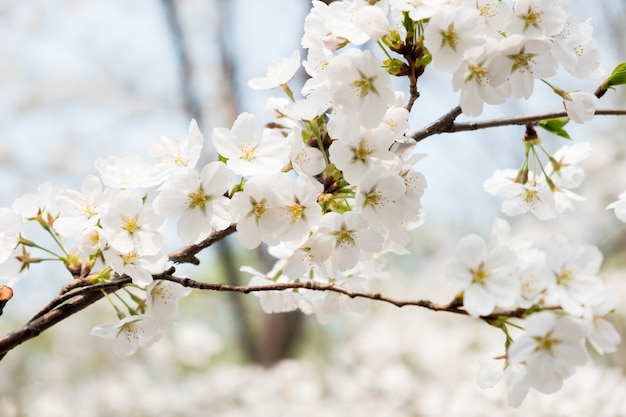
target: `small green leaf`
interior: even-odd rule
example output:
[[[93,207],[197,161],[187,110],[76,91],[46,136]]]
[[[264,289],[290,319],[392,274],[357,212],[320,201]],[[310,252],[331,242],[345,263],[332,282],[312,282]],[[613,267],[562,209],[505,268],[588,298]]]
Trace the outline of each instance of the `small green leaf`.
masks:
[[[602,97],[608,89],[614,86],[626,84],[626,62],[616,65],[616,67],[608,78],[603,81],[596,91],[595,94],[598,98]]]
[[[551,133],[556,134],[554,135],[560,136],[569,140],[572,140],[568,133],[565,131],[564,126],[569,122],[570,118],[558,118],[554,119],[549,119],[543,120],[539,122],[539,126]]]
[[[608,78],[608,87],[613,87],[611,86],[626,84],[626,62],[620,64],[616,67]]]

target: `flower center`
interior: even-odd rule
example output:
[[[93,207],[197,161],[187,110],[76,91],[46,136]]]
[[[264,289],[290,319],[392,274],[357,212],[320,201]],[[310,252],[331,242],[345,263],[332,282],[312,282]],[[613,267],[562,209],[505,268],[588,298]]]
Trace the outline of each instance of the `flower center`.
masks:
[[[481,262],[476,270],[471,270],[473,277],[473,282],[478,283],[483,283],[489,276],[488,272],[485,269],[485,267],[484,262]]]
[[[367,146],[367,142],[365,140],[361,140],[356,148],[353,148],[353,160],[359,160],[363,162],[365,162],[367,156],[371,153],[371,149]]]
[[[133,234],[136,230],[140,229],[140,225],[138,224],[138,220],[136,215],[134,216],[124,216],[123,219],[123,225],[124,223],[123,229],[127,231],[131,234]]]
[[[196,208],[205,209],[205,202],[210,198],[204,194],[202,185],[200,185],[197,192],[188,194],[188,204],[190,209]]]
[[[458,36],[458,32],[455,30],[454,23],[450,23],[446,31],[442,32],[442,47],[449,46],[452,50],[456,51],[457,46],[459,38]]]
[[[355,238],[352,231],[345,228],[344,224],[341,229],[336,234],[336,247],[352,247],[356,246]]]
[[[304,206],[303,208],[299,203],[295,202],[294,204],[290,205],[283,206],[283,210],[287,213],[289,220],[290,223],[295,223],[302,218],[304,210]]]
[[[360,71],[358,71],[361,78],[352,82],[349,86],[357,91],[358,97],[364,97],[371,92],[378,94],[377,90],[373,84],[376,77],[366,77],[365,74]]]

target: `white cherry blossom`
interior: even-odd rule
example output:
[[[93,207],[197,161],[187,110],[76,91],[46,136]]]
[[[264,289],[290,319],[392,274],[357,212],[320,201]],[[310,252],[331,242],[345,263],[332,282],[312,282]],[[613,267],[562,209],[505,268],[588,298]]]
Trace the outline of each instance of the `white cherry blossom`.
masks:
[[[342,107],[344,111],[351,113],[364,126],[368,128],[376,127],[382,122],[388,107],[394,103],[395,97],[392,87],[390,77],[380,66],[379,62],[370,51],[365,51],[354,49],[345,52],[334,59],[328,65],[327,72],[333,100],[335,105]]]
[[[127,152],[120,155],[103,158],[98,158],[94,164],[99,173],[103,183],[108,187],[116,189],[134,189],[142,187],[153,187],[159,184],[163,178],[162,172],[160,167],[151,167],[136,154]]]
[[[564,8],[567,2],[560,0],[516,0],[513,6],[513,9],[516,19],[511,19],[506,29],[506,34],[517,34],[522,33],[526,36],[531,37],[537,37],[544,36],[549,37],[558,34],[564,26],[567,18],[567,14]]]
[[[274,235],[283,242],[300,242],[308,237],[311,230],[317,226],[322,216],[321,208],[317,201],[317,196],[322,190],[321,184],[302,177],[293,180],[286,174],[278,174],[273,181],[273,186],[275,190],[276,204],[268,214],[267,222]]]
[[[454,72],[460,64],[466,51],[485,42],[484,27],[484,20],[476,9],[467,7],[441,6],[432,16],[424,34],[424,43],[433,57],[433,62],[438,69],[448,72]]]
[[[114,272],[120,275],[127,275],[131,277],[133,283],[138,285],[143,288],[149,285],[153,282],[153,275],[161,273],[166,269],[168,260],[166,255],[162,252],[150,255],[143,254],[136,251],[120,252],[112,248],[108,248],[102,252],[105,262],[110,265]]]
[[[161,335],[160,327],[157,321],[152,317],[145,315],[133,315],[122,318],[116,325],[109,324],[99,325],[92,329],[91,335],[110,339],[114,339],[113,350],[119,359],[125,358],[135,353],[139,347],[148,347],[160,339]]]
[[[356,206],[355,210],[361,213],[369,220],[375,224],[380,223],[385,225],[390,228],[398,226],[399,220],[403,219],[403,213],[398,201],[405,196],[407,189],[404,179],[396,173],[390,171],[380,165],[375,165],[367,171],[358,185],[355,204]]]
[[[555,218],[558,214],[556,207],[554,194],[544,181],[540,182],[538,181],[533,185],[531,180],[525,184],[516,182],[517,172],[514,170],[496,170],[493,176],[486,180],[483,185],[486,191],[493,195],[507,197],[501,207],[502,212],[510,216],[515,216],[529,212],[533,213],[539,220],[549,220]]]
[[[383,236],[377,232],[368,228],[368,222],[365,217],[357,213],[351,212],[341,214],[330,212],[323,216],[316,234],[321,235],[329,236],[329,242],[332,242],[331,251],[330,255],[333,268],[342,271],[350,269],[356,266],[363,253],[373,253],[382,250],[383,246]]]
[[[582,316],[585,306],[589,304],[592,299],[604,290],[604,285],[598,277],[598,273],[602,262],[602,254],[595,246],[587,245],[574,247],[566,236],[559,234],[551,239],[546,249],[546,259],[549,270],[551,285],[550,289],[557,298],[564,311],[575,316]]]
[[[520,282],[514,274],[517,263],[516,255],[506,247],[496,247],[490,250],[480,236],[471,234],[461,239],[456,246],[454,258],[448,262],[446,270],[446,277],[458,288],[463,291],[463,304],[468,313],[475,317],[488,315],[492,313],[496,307],[512,307],[520,292]]]
[[[490,70],[493,75],[493,85],[497,86],[505,82],[510,84],[511,92],[514,97],[528,99],[532,95],[535,79],[547,78],[553,76],[557,70],[557,63],[550,53],[552,45],[550,41],[543,38],[529,38],[522,35],[512,35],[499,42],[499,54],[490,62]]]
[[[566,94],[563,98],[563,103],[568,116],[575,122],[581,124],[594,118],[595,112],[599,104],[599,99],[594,94],[578,91],[574,91]]]
[[[389,150],[394,141],[391,130],[385,129],[369,129],[361,128],[361,132],[357,137],[335,140],[331,145],[329,149],[329,158],[343,173],[344,177],[348,183],[355,185],[359,183],[370,168],[382,161],[391,160],[396,156]]]
[[[109,245],[117,251],[124,253],[136,252],[142,255],[153,255],[159,252],[163,245],[163,236],[156,230],[164,223],[164,218],[156,213],[150,205],[144,203],[140,194],[133,190],[121,190],[112,196],[110,205],[102,214],[100,219],[103,230],[106,235]]]
[[[196,120],[192,119],[190,123],[187,136],[179,142],[173,140],[167,137],[163,136],[150,145],[150,154],[161,163],[159,167],[167,173],[171,169],[179,167],[194,168],[200,157],[204,142],[204,138],[198,127]]]
[[[269,89],[285,85],[292,79],[297,71],[300,67],[300,54],[298,50],[295,50],[289,58],[281,58],[271,63],[268,67],[266,76],[251,79],[248,83],[249,86],[254,89]]]
[[[613,209],[616,217],[621,221],[626,223],[626,190],[619,195],[617,200],[609,204],[606,208],[608,210]]]
[[[177,230],[182,243],[188,244],[195,243],[205,237],[213,230],[223,230],[230,225],[231,215],[229,210],[230,200],[224,196],[231,184],[231,174],[222,162],[211,162],[203,167],[200,173],[192,169],[180,169],[170,174],[168,179],[159,190],[159,193],[153,201],[154,210],[161,215],[178,215]]]
[[[263,241],[269,244],[277,244],[278,242],[272,228],[273,223],[269,221],[270,211],[276,209],[281,206],[278,197],[273,189],[274,176],[261,176],[251,177],[246,183],[243,191],[235,193],[231,199],[231,209],[232,221],[237,223],[238,237],[241,244],[248,249],[256,248]]]
[[[0,208],[0,263],[5,262],[12,254],[18,243],[22,229],[22,217],[18,215],[15,211],[9,208]]]
[[[554,393],[560,389],[564,380],[573,374],[577,366],[583,365],[587,360],[587,353],[584,345],[586,330],[582,321],[568,316],[558,316],[551,312],[546,311],[530,315],[524,322],[525,335],[515,340],[508,348],[508,356],[509,366],[524,365],[524,370],[521,376],[525,379],[525,383],[543,393],[548,394]]]
[[[589,20],[582,22],[578,22],[575,17],[570,16],[563,28],[561,32],[553,37],[553,44],[552,53],[561,65],[573,76],[579,78],[586,78],[598,71],[600,60],[600,53],[596,43],[592,36],[593,28]]]
[[[226,165],[233,172],[244,177],[249,177],[255,175],[276,173],[282,168],[290,152],[288,142],[281,134],[270,129],[261,129],[254,114],[242,113],[236,119],[231,129],[213,128],[213,142],[218,153],[227,159]]]
[[[100,211],[109,203],[110,193],[110,189],[103,190],[102,184],[99,178],[89,175],[83,181],[81,192],[73,190],[61,190],[57,198],[57,202],[60,212],[60,217],[54,222],[54,227],[62,236],[76,236],[82,233],[82,231],[91,226],[95,226],[98,222],[100,218]]]
[[[148,315],[156,319],[161,327],[169,326],[175,322],[179,315],[178,306],[180,299],[191,293],[191,288],[184,287],[175,282],[164,280],[154,280],[146,289],[146,299],[147,307],[146,311]]]

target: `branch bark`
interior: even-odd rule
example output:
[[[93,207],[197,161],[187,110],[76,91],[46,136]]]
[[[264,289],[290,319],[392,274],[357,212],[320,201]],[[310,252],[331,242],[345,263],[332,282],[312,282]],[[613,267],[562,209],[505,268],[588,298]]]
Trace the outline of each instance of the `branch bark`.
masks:
[[[444,133],[452,133],[464,131],[470,131],[503,126],[522,125],[537,123],[542,120],[568,117],[565,111],[552,112],[530,115],[516,116],[480,121],[461,123],[456,123],[455,120],[461,113],[461,108],[458,106],[421,130],[406,136],[418,142],[432,135]],[[611,115],[617,115],[621,116],[626,115],[626,109],[598,109],[595,113],[596,116]]]

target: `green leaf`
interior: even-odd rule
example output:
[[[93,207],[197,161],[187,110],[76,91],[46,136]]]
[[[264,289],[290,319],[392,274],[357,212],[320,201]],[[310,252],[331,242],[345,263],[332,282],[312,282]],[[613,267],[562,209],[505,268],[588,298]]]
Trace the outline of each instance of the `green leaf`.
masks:
[[[569,140],[572,140],[568,133],[565,131],[564,126],[569,122],[570,118],[557,118],[555,119],[549,119],[543,120],[539,122],[539,126],[551,133]]]
[[[626,62],[618,65],[616,67],[608,78],[606,78],[598,88],[594,94],[600,99],[608,90],[610,88],[614,86],[626,84]]]
[[[618,65],[613,71],[607,80],[607,87],[610,87],[618,85],[626,84],[626,62]]]

